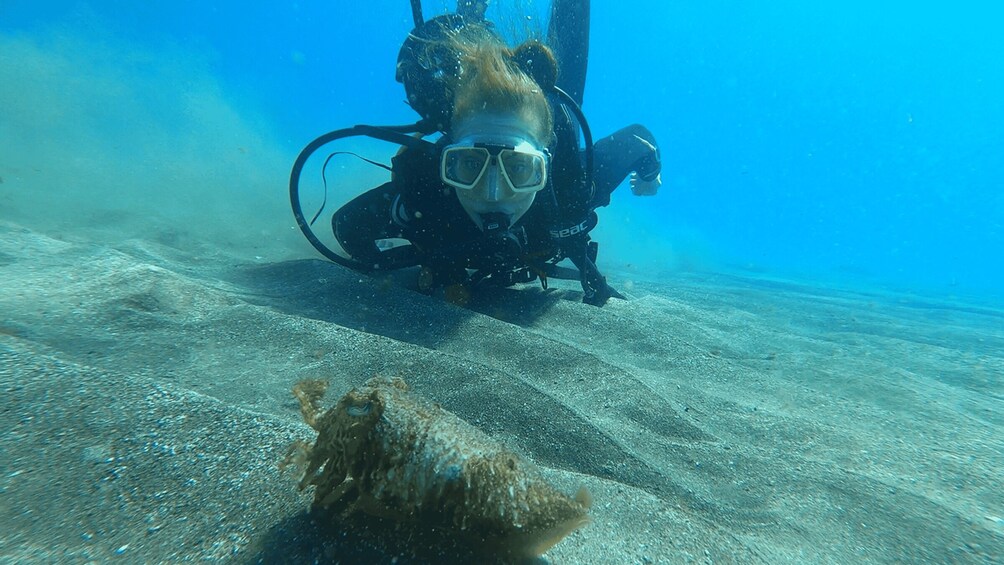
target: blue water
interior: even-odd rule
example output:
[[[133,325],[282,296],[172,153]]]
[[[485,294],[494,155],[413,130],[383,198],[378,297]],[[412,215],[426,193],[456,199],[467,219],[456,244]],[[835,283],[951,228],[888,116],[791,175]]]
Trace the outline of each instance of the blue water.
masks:
[[[992,299],[1004,288],[1004,166],[1000,157],[1004,122],[1003,5],[997,2],[880,2],[849,1],[677,2],[641,0],[628,3],[594,2],[590,63],[585,109],[595,132],[602,135],[634,121],[647,125],[659,139],[664,157],[664,189],[655,200],[617,194],[614,218],[631,217],[631,225],[604,225],[608,233],[621,231],[603,251],[610,262],[639,253],[623,245],[637,234],[654,267],[662,253],[679,259],[665,263],[747,271],[833,283]],[[160,2],[142,6],[129,1],[75,2],[7,1],[0,6],[0,34],[49,48],[60,33],[84,38],[102,65],[115,66],[98,52],[184,55],[192,65],[218,81],[221,100],[259,127],[290,158],[315,135],[352,123],[403,123],[415,120],[393,75],[397,49],[412,23],[406,0],[272,2]],[[546,9],[536,4],[527,27],[544,29]],[[126,62],[131,75],[142,75],[147,65],[142,59]],[[426,2],[427,16],[439,12],[447,2]],[[184,83],[162,86],[163,97]],[[280,170],[274,191],[284,193]],[[496,0],[496,9],[519,2]]]

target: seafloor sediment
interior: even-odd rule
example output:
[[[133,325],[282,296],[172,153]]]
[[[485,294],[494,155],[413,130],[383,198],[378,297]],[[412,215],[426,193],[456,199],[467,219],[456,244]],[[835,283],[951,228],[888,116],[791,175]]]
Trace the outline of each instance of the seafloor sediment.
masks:
[[[463,550],[441,539],[424,546],[371,519],[322,528],[292,476],[276,468],[290,442],[311,437],[288,390],[300,379],[326,378],[338,395],[376,374],[406,377],[411,387],[542,467],[545,477],[566,493],[584,485],[593,493],[592,520],[544,555],[554,563],[806,562],[1000,562],[1004,548],[1004,312],[988,307],[878,292],[843,292],[774,281],[676,274],[655,281],[612,271],[611,280],[631,296],[600,309],[580,304],[574,285],[543,292],[533,286],[477,297],[467,310],[409,291],[398,281],[375,281],[318,261],[249,265],[138,240],[109,246],[59,241],[12,224],[0,224],[0,560],[10,562],[126,559],[151,563],[226,557],[242,561],[417,561],[447,558]]]

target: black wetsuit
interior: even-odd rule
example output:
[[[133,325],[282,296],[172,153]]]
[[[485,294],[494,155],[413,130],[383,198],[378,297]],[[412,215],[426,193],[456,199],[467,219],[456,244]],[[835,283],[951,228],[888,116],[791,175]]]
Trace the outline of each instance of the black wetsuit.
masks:
[[[633,171],[647,181],[659,174],[661,166],[654,136],[643,126],[632,125],[594,143],[593,186],[584,183],[584,154],[579,145],[579,129],[573,113],[553,94],[550,99],[555,119],[555,142],[548,148],[551,155],[548,186],[536,195],[533,205],[515,225],[491,234],[483,233],[464,211],[452,188],[441,181],[439,151],[449,140],[448,132],[439,142],[402,151],[392,160],[393,180],[356,198],[337,211],[332,220],[335,235],[344,250],[354,258],[381,270],[399,265],[420,264],[435,278],[435,287],[468,282],[468,269],[474,269],[476,279],[488,279],[504,286],[546,277],[557,260],[569,257],[581,273],[586,302],[602,305],[610,296],[619,296],[605,281],[594,266],[596,246],[590,243],[588,233],[595,225],[594,209],[609,204],[611,192]],[[578,103],[582,103],[588,55],[589,2],[581,0],[553,0],[548,42],[560,65],[556,84]],[[378,240],[406,239],[411,245],[379,247]]]

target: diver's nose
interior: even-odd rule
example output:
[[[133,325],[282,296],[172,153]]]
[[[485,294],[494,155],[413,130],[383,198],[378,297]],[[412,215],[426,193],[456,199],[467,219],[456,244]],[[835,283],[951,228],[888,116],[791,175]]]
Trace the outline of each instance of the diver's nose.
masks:
[[[499,183],[500,172],[498,164],[491,164],[487,173],[487,181],[486,200],[489,202],[499,202],[503,197],[500,181]]]

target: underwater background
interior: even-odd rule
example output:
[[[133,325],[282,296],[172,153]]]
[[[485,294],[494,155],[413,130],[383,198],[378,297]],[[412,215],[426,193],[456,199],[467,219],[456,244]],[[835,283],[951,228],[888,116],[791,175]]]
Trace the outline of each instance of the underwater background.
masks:
[[[288,184],[293,158],[315,136],[353,124],[406,124],[416,120],[393,76],[397,52],[413,21],[406,0],[248,3],[0,0],[0,563],[234,561],[249,563],[484,563],[498,549],[464,537],[469,507],[457,507],[461,528],[430,537],[405,506],[402,524],[312,503],[315,488],[297,489],[297,470],[278,465],[319,437],[310,414],[350,397],[374,375],[403,378],[412,396],[442,407],[430,413],[402,401],[372,437],[418,476],[391,467],[371,493],[411,491],[408,477],[458,478],[442,454],[477,455],[490,443],[514,452],[565,498],[589,509],[590,523],[551,546],[537,563],[1003,563],[1004,552],[1004,342],[1001,130],[1004,94],[1000,4],[988,2],[594,2],[585,111],[597,138],[636,121],[649,127],[662,145],[664,186],[655,198],[637,198],[621,186],[596,229],[600,268],[626,297],[599,308],[584,304],[578,280],[476,291],[463,307],[415,291],[416,268],[371,278],[324,260],[305,240],[289,211]],[[347,155],[329,164],[326,212],[313,231],[330,244],[325,224],[338,205],[387,179],[386,171]],[[353,138],[327,147],[307,162],[301,184],[303,211],[311,218],[325,199],[320,166],[326,151],[350,151],[387,163],[397,146]],[[514,40],[546,31],[548,2],[493,0],[489,16]],[[328,396],[308,409],[290,391],[328,380]],[[349,509],[374,484],[361,481],[335,497]],[[403,434],[431,413],[443,434]],[[510,482],[473,490],[515,501]],[[425,1],[427,18],[454,7],[454,1]],[[427,489],[428,507],[443,510],[441,491]],[[343,415],[371,417],[371,408],[352,403]],[[466,439],[451,450],[426,438]]]
[[[678,2],[639,0],[627,3],[593,2],[589,73],[584,108],[596,137],[635,121],[649,127],[662,145],[664,188],[655,199],[634,199],[623,186],[605,211],[596,237],[602,244],[601,262],[656,276],[667,270],[746,271],[844,286],[873,287],[998,301],[1004,280],[1004,164],[1001,159],[1004,118],[1004,35],[998,32],[1004,9],[998,2],[866,2],[862,1]],[[118,210],[121,223],[164,216],[163,226],[186,226],[222,242],[308,257],[311,251],[297,236],[285,201],[288,170],[296,151],[320,133],[357,123],[408,123],[415,119],[393,74],[397,51],[413,22],[406,0],[250,3],[239,2],[7,1],[0,3],[0,171],[4,213],[86,225],[88,210]],[[515,6],[526,18],[507,21],[503,29],[539,33],[546,29],[547,2],[497,1],[492,4],[490,18]],[[426,18],[453,7],[454,2],[425,2]],[[351,185],[360,192],[376,184],[367,179]],[[87,195],[72,187],[88,182]]]

